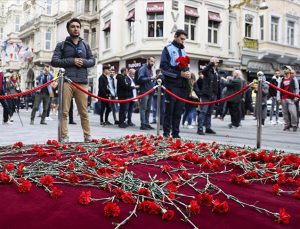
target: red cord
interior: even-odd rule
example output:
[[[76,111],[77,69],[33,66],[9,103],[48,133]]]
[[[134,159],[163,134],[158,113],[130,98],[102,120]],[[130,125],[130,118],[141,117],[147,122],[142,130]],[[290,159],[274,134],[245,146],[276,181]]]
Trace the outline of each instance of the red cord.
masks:
[[[291,92],[287,91],[272,84],[268,82],[269,86],[272,87],[272,88],[277,90],[281,92],[289,95],[295,97],[300,98],[300,95],[295,94]]]

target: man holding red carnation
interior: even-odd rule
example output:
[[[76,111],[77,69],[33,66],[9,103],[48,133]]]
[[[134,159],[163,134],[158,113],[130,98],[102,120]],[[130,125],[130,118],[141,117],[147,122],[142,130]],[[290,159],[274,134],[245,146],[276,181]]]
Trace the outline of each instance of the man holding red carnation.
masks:
[[[162,51],[160,67],[162,71],[164,77],[164,81],[165,87],[171,91],[178,96],[183,98],[187,98],[188,94],[188,80],[191,75],[189,71],[189,57],[187,56],[183,45],[187,37],[187,33],[183,30],[179,29],[175,33],[173,42],[167,45]],[[166,106],[165,113],[163,129],[164,133],[164,137],[169,137],[171,132],[173,138],[180,138],[179,133],[179,129],[181,117],[184,111],[185,103],[167,94],[165,101]]]

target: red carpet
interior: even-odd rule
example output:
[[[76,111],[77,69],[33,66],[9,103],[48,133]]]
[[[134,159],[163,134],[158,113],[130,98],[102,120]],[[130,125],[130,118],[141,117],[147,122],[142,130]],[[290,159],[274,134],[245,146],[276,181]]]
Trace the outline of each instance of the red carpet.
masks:
[[[122,228],[231,228],[298,228],[300,224],[300,179],[298,174],[300,163],[300,157],[281,152],[277,153],[218,145],[159,138],[151,136],[127,136],[121,139],[111,140],[104,139],[87,144],[79,143],[61,145],[54,141],[48,141],[46,145],[24,146],[20,143],[12,147],[0,147],[0,192],[1,196],[0,211],[0,229],[29,228],[113,228],[128,217]],[[59,189],[62,193],[51,192],[57,198],[51,198],[49,191]],[[279,209],[285,209],[279,217]],[[135,214],[129,215],[135,208]]]

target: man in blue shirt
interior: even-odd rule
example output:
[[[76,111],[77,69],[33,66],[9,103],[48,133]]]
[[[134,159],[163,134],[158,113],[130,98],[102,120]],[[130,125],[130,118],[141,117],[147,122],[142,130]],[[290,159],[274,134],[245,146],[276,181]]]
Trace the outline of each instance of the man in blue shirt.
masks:
[[[188,92],[188,80],[191,75],[189,71],[184,71],[179,68],[176,59],[181,56],[186,56],[186,53],[184,49],[184,41],[186,40],[187,34],[184,30],[177,30],[175,34],[173,42],[167,45],[162,51],[160,67],[165,80],[164,81],[165,87],[180,97],[187,98]],[[173,97],[168,94],[166,94],[165,102],[166,106],[165,112],[163,129],[164,133],[164,137],[170,137],[170,133],[171,129],[173,138],[180,138],[179,133],[179,129],[181,117],[184,111],[185,103]]]
[[[142,94],[148,91],[154,87],[155,85],[154,80],[155,82],[156,76],[153,76],[152,66],[153,68],[156,59],[153,57],[148,57],[147,62],[147,63],[142,66],[139,70],[138,75],[138,80],[140,88],[140,94]],[[143,130],[147,130],[154,129],[149,123],[149,119],[151,110],[151,106],[153,97],[153,93],[150,94],[140,99],[140,115],[141,125],[140,129]]]

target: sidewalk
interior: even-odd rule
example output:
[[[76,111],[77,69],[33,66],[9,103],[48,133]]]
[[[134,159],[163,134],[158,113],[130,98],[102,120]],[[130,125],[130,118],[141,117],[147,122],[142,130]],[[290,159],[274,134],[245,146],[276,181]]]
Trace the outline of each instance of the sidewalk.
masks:
[[[21,125],[18,115],[14,114],[14,121],[13,125],[2,125],[2,119],[0,126],[1,135],[0,136],[0,145],[9,145],[14,143],[17,141],[21,141],[27,144],[35,144],[44,143],[49,139],[57,139],[58,135],[58,116],[52,115],[53,121],[47,121],[48,125],[40,125],[40,118],[36,117],[34,126],[30,125],[30,109],[27,113],[23,108],[20,113],[24,126]],[[226,115],[224,122],[218,119],[212,119],[212,128],[218,133],[215,135],[208,135],[200,136],[196,134],[196,129],[186,129],[181,127],[181,131],[180,135],[184,139],[194,140],[208,142],[216,141],[217,143],[237,145],[240,146],[256,146],[256,122],[252,116],[246,116],[246,119],[242,121],[242,127],[235,129],[229,129],[228,127],[230,116]],[[268,119],[262,130],[262,141],[261,148],[283,150],[296,153],[300,153],[300,130],[297,131],[299,132],[283,131],[283,125],[270,125]],[[151,134],[156,135],[156,130],[148,131],[143,131],[139,129],[140,125],[139,114],[133,114],[133,122],[137,125],[134,127],[129,127],[125,129],[121,129],[116,126],[106,126],[104,127],[100,125],[99,115],[97,115],[90,113],[90,123],[93,138],[116,138],[127,135],[136,134]],[[74,111],[74,119],[77,125],[69,125],[69,133],[70,141],[75,142],[83,141],[83,134],[81,128],[79,116],[77,115],[77,111]],[[0,107],[0,113],[2,116],[2,107]],[[112,116],[110,116],[110,120],[112,123]],[[156,124],[151,126],[156,128]],[[163,134],[161,130],[159,134]]]

